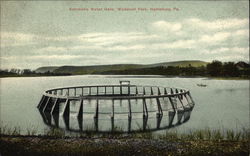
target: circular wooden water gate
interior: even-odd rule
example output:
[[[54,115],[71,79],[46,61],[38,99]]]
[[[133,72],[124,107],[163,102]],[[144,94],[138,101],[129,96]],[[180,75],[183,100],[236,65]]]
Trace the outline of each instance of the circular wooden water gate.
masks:
[[[114,105],[115,101],[127,101],[127,110],[123,112],[119,112],[119,114],[124,113],[128,113],[128,118],[132,118],[133,113],[141,113],[143,118],[147,118],[149,111],[147,105],[147,100],[155,100],[156,108],[155,112],[157,117],[163,116],[163,111],[162,107],[165,101],[160,99],[164,99],[169,101],[171,107],[166,110],[174,112],[189,110],[194,108],[194,102],[191,95],[189,90],[185,89],[156,86],[145,86],[131,85],[129,81],[120,81],[120,85],[108,85],[88,86],[84,86],[68,87],[51,89],[44,92],[42,97],[37,107],[41,112],[45,113],[56,114],[60,114],[65,117],[70,117],[70,106],[73,101],[76,101],[80,103],[79,107],[77,111],[77,117],[81,118],[85,108],[84,103],[85,100],[95,101],[95,111],[93,111],[94,118],[98,118],[99,114],[103,113],[99,107],[102,104],[98,101],[102,100],[106,101],[108,100],[112,102],[111,108],[110,115],[112,119],[116,114],[114,109]],[[139,101],[142,105],[141,110],[134,112],[131,105],[131,100],[136,100],[137,104]],[[63,107],[62,111],[59,111],[59,107]]]

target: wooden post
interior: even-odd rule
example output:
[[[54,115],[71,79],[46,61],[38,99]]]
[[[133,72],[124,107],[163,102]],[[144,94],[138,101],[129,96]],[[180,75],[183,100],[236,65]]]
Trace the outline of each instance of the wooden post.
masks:
[[[97,85],[97,95],[99,95],[99,87]]]
[[[56,128],[59,128],[59,113],[55,115],[52,115],[53,117]]]
[[[168,94],[167,91],[166,87],[165,89],[164,87],[164,93],[165,95]]]
[[[43,95],[38,105],[37,104],[37,108],[39,108],[39,110],[44,101],[45,97],[44,95]]]
[[[151,86],[151,95],[153,95],[153,90]]]
[[[184,110],[178,110],[177,113],[177,123],[180,124],[181,122],[181,120],[184,114]]]
[[[91,87],[89,87],[89,95],[91,95]]]
[[[114,95],[114,86],[112,86],[112,95]]]
[[[161,95],[160,88],[158,86],[158,95]]]
[[[70,111],[70,101],[68,98],[65,103],[64,110],[63,111],[63,115],[64,117],[68,117],[69,119]]]
[[[184,110],[185,110],[185,108],[182,101],[180,96],[178,94],[177,96],[178,98]]]
[[[143,95],[146,95],[145,87],[143,87]]]
[[[183,100],[183,94],[181,94],[181,100]],[[181,88],[180,92],[183,93],[183,90]]]
[[[106,85],[104,88],[105,92],[104,93],[106,96]]]
[[[111,117],[111,131],[114,131],[114,117]]]
[[[114,118],[114,99],[112,99],[112,107],[111,118]]]
[[[94,118],[95,131],[97,132],[99,128],[98,123],[98,118]]]
[[[157,117],[162,116],[163,112],[162,109],[159,98],[156,98],[157,106],[158,106],[158,110]]]
[[[52,117],[50,114],[46,113],[43,112],[44,117],[45,121],[48,125],[51,125]]]
[[[80,102],[80,106],[77,117],[79,118],[77,119],[82,119],[83,111],[83,99],[81,99]]]
[[[160,127],[161,122],[162,118],[162,116],[157,116],[157,129],[161,128]]]
[[[83,123],[82,116],[79,118],[78,119],[79,130],[82,131],[83,129],[83,125],[82,121]]]
[[[143,119],[145,115],[145,107],[144,102],[145,100],[143,98]]]
[[[148,116],[145,116],[143,119],[143,130],[145,131],[147,127]]]
[[[175,112],[169,111],[169,115],[168,113],[169,119],[169,125],[167,126],[171,127],[176,113],[177,112],[173,111]]]
[[[132,131],[131,130],[131,118],[128,118],[128,132]]]
[[[189,110],[190,111],[185,111],[183,117],[184,115],[184,118],[183,123],[189,120],[190,119],[191,111]]]
[[[128,85],[128,95],[130,95],[130,85]]]
[[[59,100],[57,97],[56,99],[51,110],[50,114],[52,115],[56,113],[59,113]]]
[[[129,98],[128,100],[128,104],[129,112],[128,117],[131,118],[132,117],[131,108],[131,102]]]
[[[187,94],[189,96],[192,102],[192,105],[195,105],[195,103],[191,95],[190,94],[189,90]]]
[[[143,118],[148,117],[148,112],[145,98],[143,98]]]
[[[176,95],[176,96],[179,100],[183,108],[184,110],[185,108],[181,100],[180,95]],[[176,90],[176,94],[178,94],[179,93],[177,88]]]
[[[191,103],[187,96],[185,92],[184,96],[189,106],[193,103],[192,102]]]
[[[51,98],[52,97],[49,97],[43,109],[43,112],[45,112],[47,107],[48,107],[49,102]]]
[[[173,101],[172,102],[172,97],[168,97],[171,104],[172,108],[174,111],[175,113],[176,111],[176,109],[175,109]]]
[[[122,85],[120,85],[120,95],[122,95]]]
[[[96,110],[94,118],[98,118],[99,112],[99,102],[97,98],[96,101]]]
[[[70,120],[69,116],[63,116],[63,119],[65,124],[66,130],[70,130]]]
[[[138,95],[138,89],[136,85],[136,95]]]
[[[49,97],[45,96],[44,95],[44,99],[39,108],[40,110],[44,110],[43,109],[45,106]]]
[[[170,90],[171,94],[174,94],[172,87]]]

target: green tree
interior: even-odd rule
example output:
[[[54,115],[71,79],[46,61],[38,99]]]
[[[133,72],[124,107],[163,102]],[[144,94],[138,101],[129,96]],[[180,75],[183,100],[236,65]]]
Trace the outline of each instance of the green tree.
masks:
[[[212,63],[207,64],[207,71],[209,75],[214,76],[221,76],[222,72],[223,65],[222,62],[215,60],[213,61],[212,62]]]
[[[24,69],[23,72],[24,75],[32,74],[32,71],[29,69]]]
[[[223,65],[223,76],[239,76],[239,70],[234,62],[225,62]]]

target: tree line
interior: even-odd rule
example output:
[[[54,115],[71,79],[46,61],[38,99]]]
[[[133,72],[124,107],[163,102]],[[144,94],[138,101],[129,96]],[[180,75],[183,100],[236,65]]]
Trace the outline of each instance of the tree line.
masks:
[[[8,69],[2,70],[0,68],[0,76],[3,77],[11,77],[26,76],[60,76],[73,75],[70,73],[56,73],[48,71],[43,73],[39,73],[30,69],[17,69],[13,68],[9,70]]]
[[[94,73],[97,74],[121,74],[128,75],[132,74],[139,75],[159,75],[180,76],[202,76],[223,77],[249,77],[250,75],[250,68],[249,64],[241,61],[236,63],[232,62],[223,62],[215,60],[205,66],[195,67],[193,67],[190,63],[188,67],[173,66],[169,66],[165,67],[163,66],[147,68],[129,69],[123,70],[119,70],[107,71],[99,73]]]
[[[116,75],[114,74],[127,75],[158,75],[179,76],[201,76],[222,77],[245,77],[249,78],[250,76],[250,64],[242,61],[236,63],[234,62],[223,62],[215,60],[210,63],[209,62],[206,66],[194,67],[190,64],[188,64],[190,65],[185,67],[175,66],[162,66],[147,68],[136,68],[121,70],[111,70],[99,72],[91,72],[91,74],[111,74]],[[73,70],[72,73],[58,73],[48,71],[44,73],[38,73],[29,69],[25,69],[21,70],[12,68],[14,69],[8,70],[0,70],[0,76],[2,77],[15,76],[57,76],[70,75],[74,75]]]

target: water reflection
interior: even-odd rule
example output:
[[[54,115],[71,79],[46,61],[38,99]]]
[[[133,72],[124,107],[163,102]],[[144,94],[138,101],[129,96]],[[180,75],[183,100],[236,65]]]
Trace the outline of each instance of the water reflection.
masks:
[[[102,133],[116,132],[125,133],[135,132],[152,131],[162,130],[171,128],[183,124],[189,120],[190,118],[193,107],[191,107],[184,110],[179,110],[175,112],[173,111],[164,111],[162,116],[158,116],[153,113],[149,113],[148,117],[142,117],[143,115],[139,113],[133,115],[133,117],[125,117],[123,113],[112,118],[106,114],[100,114],[99,118],[93,118],[93,115],[85,114],[81,117],[77,117],[77,115],[71,115],[68,117],[57,114],[53,115],[42,111],[39,111],[42,117],[45,124],[51,127],[63,129],[72,132],[87,132],[92,131]]]

